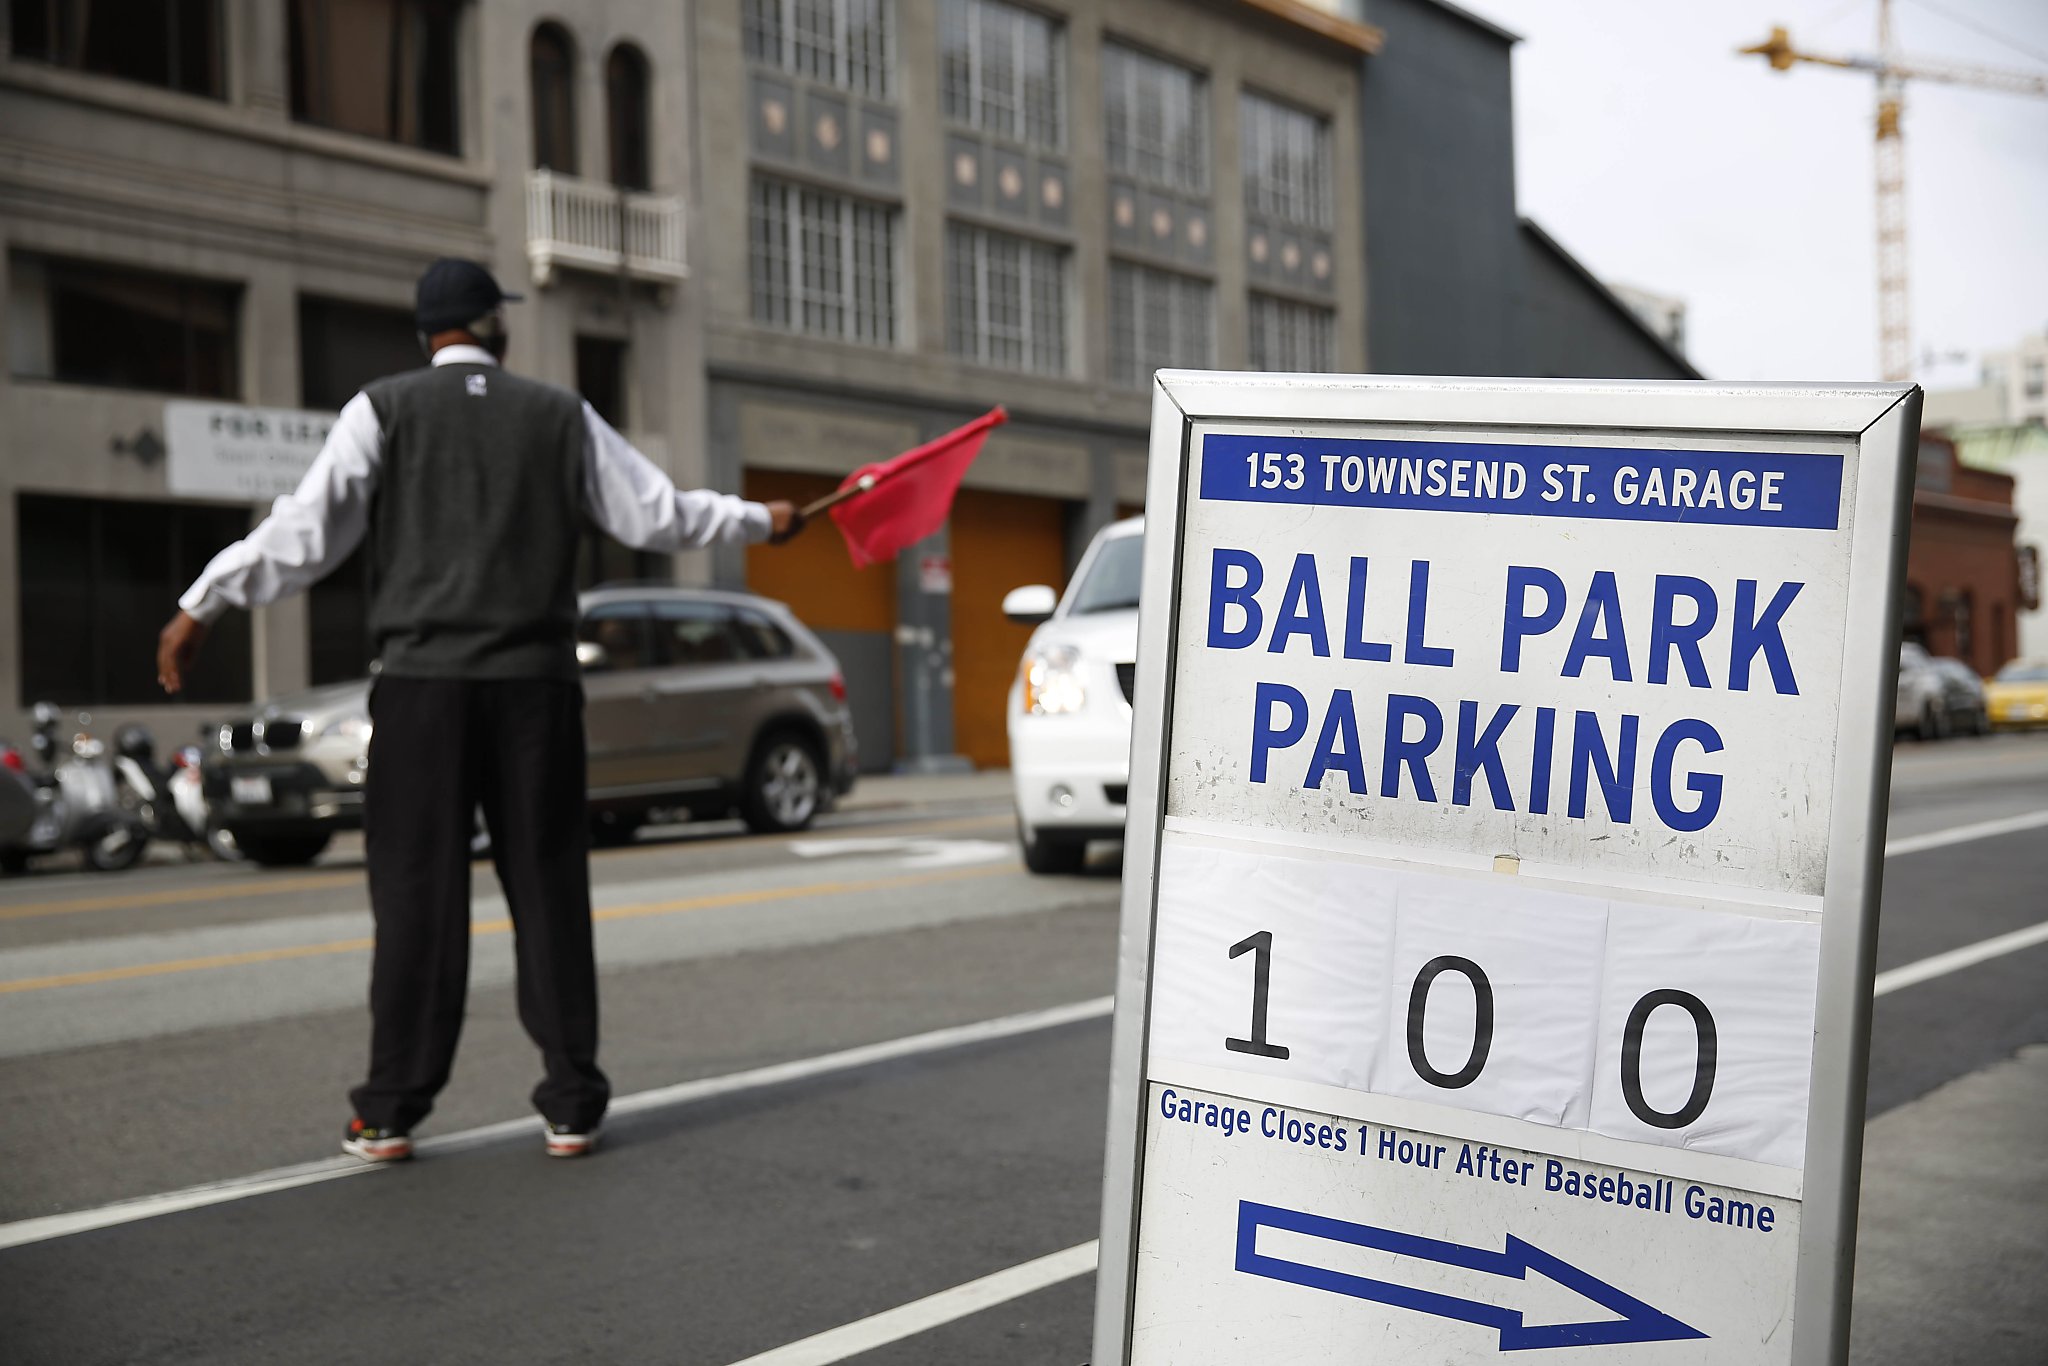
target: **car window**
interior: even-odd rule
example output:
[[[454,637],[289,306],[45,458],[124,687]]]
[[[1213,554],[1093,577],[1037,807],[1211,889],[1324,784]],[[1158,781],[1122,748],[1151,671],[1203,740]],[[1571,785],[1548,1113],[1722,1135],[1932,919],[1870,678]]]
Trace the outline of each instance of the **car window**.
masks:
[[[1129,535],[1108,539],[1101,544],[1090,563],[1087,575],[1075,591],[1068,613],[1079,614],[1132,608],[1138,606],[1142,567],[1143,535]]]
[[[584,614],[578,629],[578,641],[601,645],[606,652],[609,667],[613,669],[633,669],[651,667],[654,660],[647,603],[630,601],[599,604]]]
[[[738,633],[749,657],[757,659],[780,659],[792,657],[796,652],[794,641],[785,629],[765,614],[751,609],[741,608],[736,613]]]
[[[655,628],[661,662],[668,665],[710,665],[737,662],[750,657],[731,608],[717,603],[669,600],[655,602]]]
[[[2048,664],[2032,663],[2022,663],[2015,661],[2002,668],[1995,677],[2002,682],[2048,682]]]

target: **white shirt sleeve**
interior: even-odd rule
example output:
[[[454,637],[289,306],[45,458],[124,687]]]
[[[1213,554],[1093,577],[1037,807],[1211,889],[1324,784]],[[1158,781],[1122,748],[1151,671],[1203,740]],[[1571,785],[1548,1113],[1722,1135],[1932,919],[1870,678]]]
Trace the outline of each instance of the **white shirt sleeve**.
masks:
[[[584,485],[587,510],[598,527],[628,546],[649,551],[673,551],[724,542],[756,542],[768,539],[773,527],[766,505],[710,490],[678,490],[667,474],[633,446],[586,403],[583,408],[587,433]]]
[[[383,433],[368,396],[359,393],[343,408],[317,458],[294,493],[277,498],[269,515],[245,538],[219,552],[179,601],[183,610],[203,622],[211,622],[231,606],[250,609],[306,589],[339,565],[363,540],[381,463]]]

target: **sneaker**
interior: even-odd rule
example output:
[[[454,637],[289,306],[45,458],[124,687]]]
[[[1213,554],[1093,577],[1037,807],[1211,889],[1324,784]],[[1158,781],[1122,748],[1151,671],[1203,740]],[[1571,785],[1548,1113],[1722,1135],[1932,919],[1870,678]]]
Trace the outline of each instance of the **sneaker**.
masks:
[[[596,1149],[601,1131],[596,1125],[584,1130],[550,1123],[546,1127],[545,1137],[547,1155],[556,1158],[572,1158],[586,1156]]]
[[[345,1133],[343,1151],[366,1162],[380,1163],[404,1160],[413,1156],[413,1142],[409,1134],[368,1126],[359,1118],[352,1118]]]

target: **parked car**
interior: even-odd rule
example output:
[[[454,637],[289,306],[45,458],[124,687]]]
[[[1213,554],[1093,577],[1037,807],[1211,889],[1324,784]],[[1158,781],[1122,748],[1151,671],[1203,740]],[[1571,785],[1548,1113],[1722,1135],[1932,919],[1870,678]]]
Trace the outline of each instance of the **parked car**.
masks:
[[[1965,661],[1949,657],[1936,657],[1929,662],[1943,685],[1943,712],[1950,733],[1988,734],[1992,728],[1985,685],[1981,676]]]
[[[1117,522],[1100,531],[1085,553],[1063,599],[1048,585],[1021,586],[1006,596],[1002,609],[1011,620],[1036,625],[1009,695],[1007,726],[1019,837],[1026,866],[1034,873],[1078,872],[1090,840],[1123,838],[1144,524],[1142,517]]]
[[[1987,686],[1987,710],[1992,723],[1999,727],[2048,726],[2048,660],[2012,660],[2001,668]]]
[[[1913,642],[1903,642],[1900,647],[1899,672],[1895,711],[1895,729],[1910,731],[1923,740],[1941,739],[1950,733],[1948,684],[1924,648]]]
[[[802,829],[854,784],[857,750],[843,678],[832,653],[781,604],[743,593],[653,587],[597,589],[582,596],[577,655],[585,677],[589,796],[595,839],[621,843],[657,812],[681,811],[702,819],[737,813],[758,832]],[[317,858],[337,831],[360,827],[372,724],[368,705],[372,680],[359,680],[272,700],[248,717],[221,725],[205,771],[205,792],[214,817],[248,858],[266,865],[303,864]]]

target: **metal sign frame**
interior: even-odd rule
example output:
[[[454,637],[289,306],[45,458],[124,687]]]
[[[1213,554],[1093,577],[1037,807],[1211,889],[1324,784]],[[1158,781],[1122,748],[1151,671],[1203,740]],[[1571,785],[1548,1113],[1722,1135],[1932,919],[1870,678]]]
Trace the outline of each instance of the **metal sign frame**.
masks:
[[[1517,432],[1547,443],[1585,432],[1673,437],[1824,438],[1852,443],[1856,469],[1829,846],[1827,853],[1791,1356],[1794,1366],[1841,1366],[1847,1355],[1878,907],[1888,809],[1901,597],[1920,421],[1921,390],[1910,384],[1827,385],[1422,378],[1161,371],[1155,379],[1147,493],[1150,521],[1145,545],[1134,706],[1093,1366],[1126,1366],[1132,1332],[1141,1167],[1146,1128],[1147,1045],[1166,768],[1174,709],[1186,505],[1197,423],[1354,425],[1367,436],[1374,424],[1420,425],[1491,434]]]

